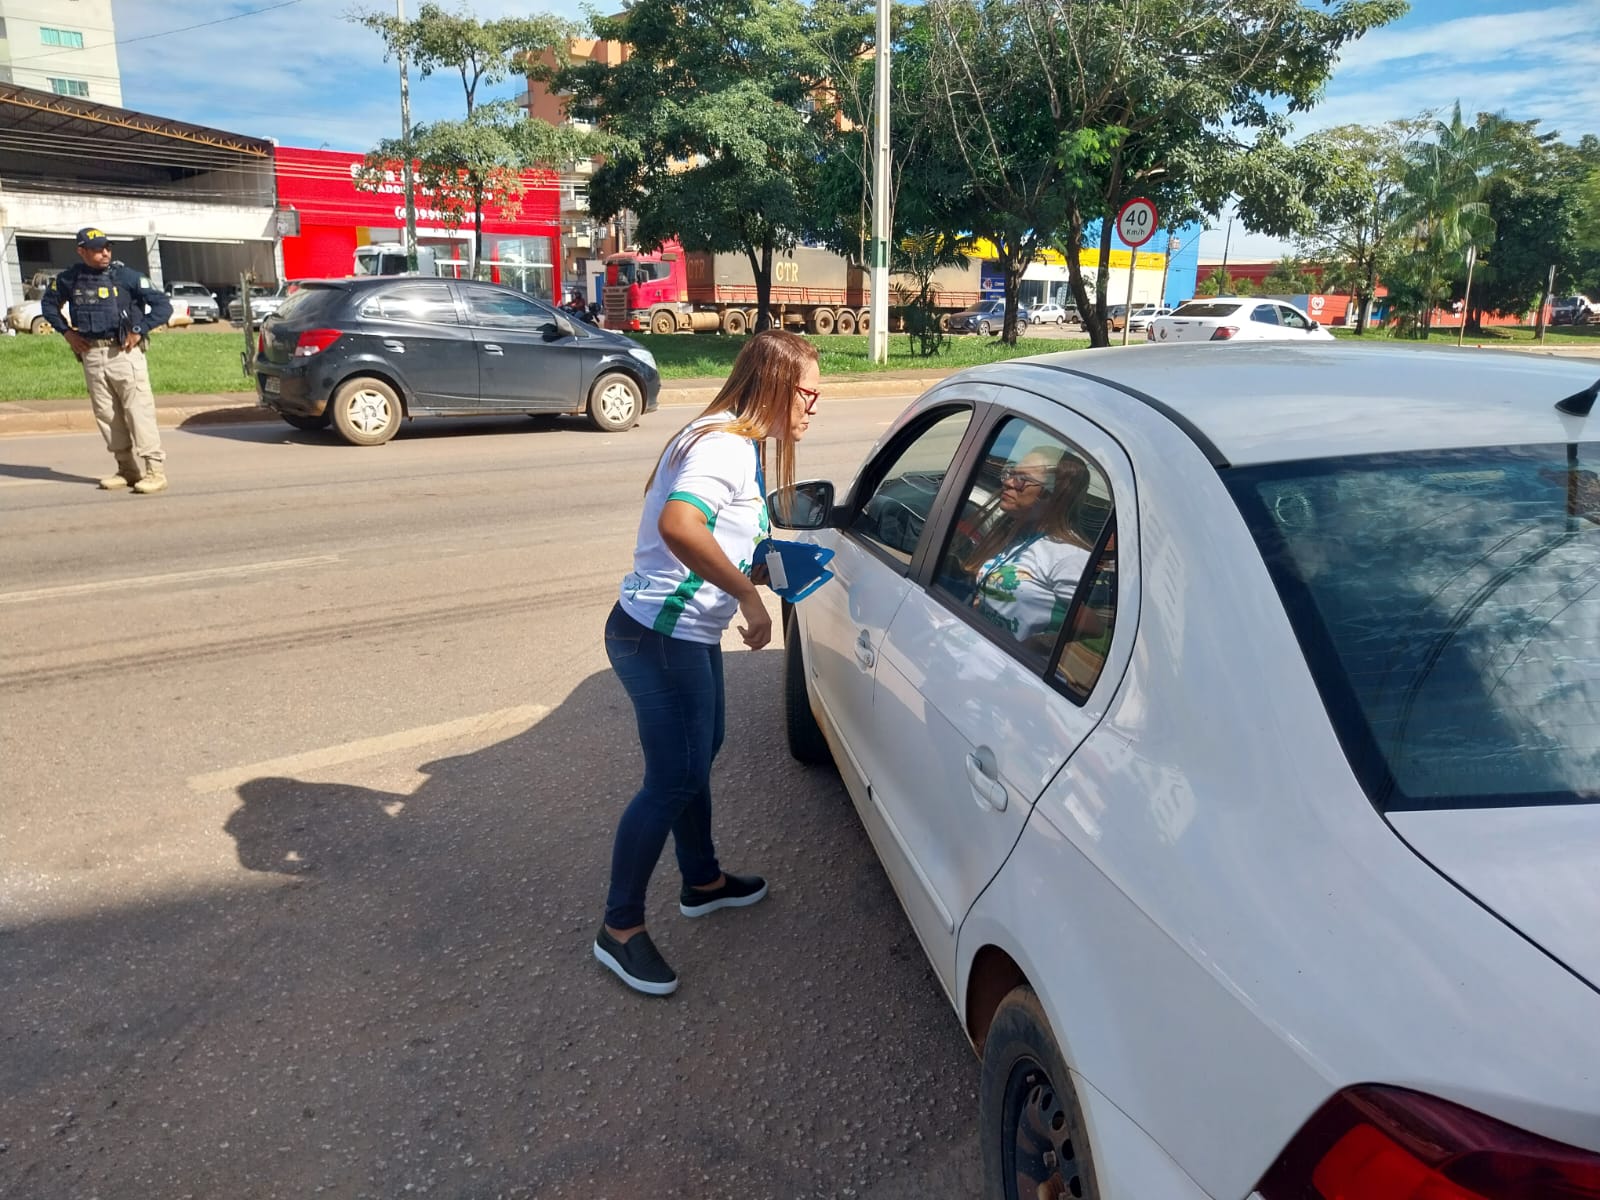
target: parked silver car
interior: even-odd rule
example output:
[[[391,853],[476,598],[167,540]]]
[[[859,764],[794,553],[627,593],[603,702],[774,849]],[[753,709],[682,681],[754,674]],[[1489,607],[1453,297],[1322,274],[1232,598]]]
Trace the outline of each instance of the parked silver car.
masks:
[[[215,322],[221,318],[221,310],[217,296],[206,286],[197,282],[182,281],[169,284],[166,290],[170,297],[185,301],[191,318],[196,321]]]
[[[286,281],[273,288],[262,286],[253,286],[250,290],[251,327],[259,326],[266,316],[276,313],[296,288],[296,284]],[[243,297],[236,297],[228,304],[228,317],[233,324],[243,324],[244,318]]]

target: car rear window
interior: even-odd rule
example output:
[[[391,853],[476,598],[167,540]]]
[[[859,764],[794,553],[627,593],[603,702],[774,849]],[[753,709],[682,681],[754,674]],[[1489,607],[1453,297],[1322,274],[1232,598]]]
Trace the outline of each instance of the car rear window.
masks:
[[[1239,306],[1237,302],[1196,302],[1181,306],[1170,315],[1177,317],[1224,317],[1233,315]]]
[[[1584,443],[1352,458],[1229,470],[1229,486],[1261,548],[1351,765],[1376,806],[1384,810],[1592,803],[1600,799],[1600,474],[1600,444]]]
[[[313,284],[297,286],[277,309],[277,315],[281,320],[317,318],[334,309],[344,293],[342,288]]]

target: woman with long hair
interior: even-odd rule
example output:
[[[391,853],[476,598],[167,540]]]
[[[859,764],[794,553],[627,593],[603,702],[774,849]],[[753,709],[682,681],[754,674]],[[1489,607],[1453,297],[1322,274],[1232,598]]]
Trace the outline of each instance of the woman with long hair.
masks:
[[[645,888],[671,832],[681,875],[680,912],[689,918],[756,903],[767,894],[764,879],[723,872],[712,842],[710,772],[724,735],[725,715],[721,638],[736,614],[743,620],[737,630],[747,648],[760,651],[772,638],[771,620],[756,584],[765,574],[752,566],[755,548],[768,534],[767,484],[782,488],[794,481],[795,446],[804,435],[819,396],[818,351],[802,337],[773,328],[749,338],[715,400],[669,442],[647,483],[632,572],[626,576],[604,630],[607,656],[634,705],[645,764],[644,782],[623,813],[615,835],[605,917],[592,949],[596,959],[641,994],[668,995],[679,982],[645,929]],[[767,442],[773,443],[772,478],[767,477]]]
[[[1080,506],[1089,488],[1090,474],[1087,464],[1074,454],[1039,447],[1001,472],[999,493],[978,525],[982,532],[962,562],[974,580],[973,604],[987,620],[1010,633],[1018,642],[1053,639],[1065,615],[1092,550],[1091,543],[1077,529]]]

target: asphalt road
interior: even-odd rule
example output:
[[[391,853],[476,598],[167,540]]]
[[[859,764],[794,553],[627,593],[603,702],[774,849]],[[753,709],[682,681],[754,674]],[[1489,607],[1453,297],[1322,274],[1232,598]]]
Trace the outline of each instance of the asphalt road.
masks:
[[[667,1001],[637,998],[591,961],[615,819],[641,774],[630,708],[605,663],[599,632],[631,550],[643,482],[663,441],[690,413],[669,409],[624,436],[519,419],[422,423],[375,450],[265,424],[168,432],[171,491],[150,499],[93,488],[110,461],[94,434],[0,440],[0,1198],[354,1197],[858,1197],[885,1200],[976,1195],[975,1062],[833,772],[798,767],[782,745],[779,648],[728,654],[729,736],[715,774],[721,856],[731,869],[766,873],[773,891],[764,904],[691,922],[678,917],[670,852],[651,891],[651,928],[684,982]],[[847,479],[902,400],[826,401],[800,454],[803,475]]]

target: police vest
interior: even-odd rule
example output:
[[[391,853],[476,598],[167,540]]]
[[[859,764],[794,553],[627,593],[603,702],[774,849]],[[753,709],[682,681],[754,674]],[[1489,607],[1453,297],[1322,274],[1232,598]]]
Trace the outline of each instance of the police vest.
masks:
[[[130,307],[131,298],[124,273],[114,268],[103,271],[86,270],[80,267],[68,282],[73,326],[86,337],[106,337],[118,335],[124,315]]]

